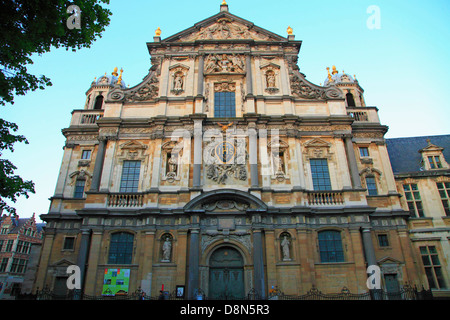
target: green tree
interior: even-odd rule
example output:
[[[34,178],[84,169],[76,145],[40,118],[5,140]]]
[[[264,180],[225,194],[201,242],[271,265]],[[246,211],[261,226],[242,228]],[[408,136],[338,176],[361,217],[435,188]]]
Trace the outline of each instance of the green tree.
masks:
[[[28,73],[27,66],[33,64],[32,54],[42,54],[48,52],[53,48],[63,48],[74,51],[84,48],[89,48],[110,23],[111,11],[101,5],[109,4],[109,0],[0,0],[0,106],[13,105],[15,95],[24,95],[28,92],[44,88],[52,85],[50,79],[42,75],[38,76]],[[30,181],[24,181],[18,176],[13,175],[16,168],[9,160],[0,159],[2,172],[0,176],[0,208],[14,213],[15,209],[7,205],[3,199],[15,201],[17,196],[23,195],[28,197],[28,192],[34,192],[34,184]],[[15,142],[29,143],[25,137],[10,133],[18,130],[18,125],[0,119],[0,157],[2,157],[2,150],[14,151],[13,146]],[[80,29],[68,29],[68,20],[72,21],[75,13],[80,20]],[[67,11],[71,5],[76,5],[81,11]]]

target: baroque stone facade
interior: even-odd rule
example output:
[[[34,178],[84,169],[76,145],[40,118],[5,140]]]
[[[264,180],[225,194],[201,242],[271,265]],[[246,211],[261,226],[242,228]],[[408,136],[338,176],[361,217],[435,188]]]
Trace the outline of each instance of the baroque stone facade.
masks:
[[[403,284],[427,285],[417,264],[418,255],[408,236],[409,213],[403,206],[391,166],[384,137],[388,128],[380,123],[376,107],[365,106],[363,90],[355,79],[334,69],[323,87],[307,81],[297,64],[301,43],[292,35],[282,37],[230,13],[224,3],[219,13],[163,40],[158,35],[148,46],[152,64],[149,73],[140,84],[127,88],[116,71],[110,76],[103,76],[91,84],[84,109],[73,111],[71,125],[62,131],[67,140],[54,196],[48,213],[41,216],[47,226],[36,283],[39,288],[47,286],[60,292],[64,291],[65,267],[77,264],[81,270],[83,291],[89,295],[111,294],[108,284],[109,270],[126,270],[127,284],[120,293],[133,292],[138,288],[156,296],[162,287],[172,293],[179,285],[186,288],[186,298],[192,298],[199,288],[211,297],[241,297],[252,289],[264,297],[275,285],[287,294],[303,294],[314,286],[324,292],[339,292],[344,285],[353,292],[366,292],[367,269],[369,265],[380,265],[382,287],[391,292]],[[379,246],[379,234],[388,235],[389,247]],[[73,245],[67,244],[67,238],[74,238]],[[367,151],[370,157],[359,157]]]

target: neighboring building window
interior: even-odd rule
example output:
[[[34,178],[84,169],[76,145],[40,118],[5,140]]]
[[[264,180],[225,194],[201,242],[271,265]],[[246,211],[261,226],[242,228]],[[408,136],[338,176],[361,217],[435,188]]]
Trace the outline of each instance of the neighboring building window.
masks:
[[[414,217],[424,217],[424,212],[420,195],[417,184],[405,184],[407,185],[403,185],[403,187],[409,210],[411,216]]]
[[[439,156],[428,156],[428,159],[430,166],[431,169],[437,169],[442,168],[442,164]]]
[[[368,147],[361,147],[359,148],[360,152],[360,156],[363,157],[369,157],[369,151]]]
[[[123,168],[120,186],[120,192],[138,192],[138,188],[140,171],[141,161],[123,161]]]
[[[16,252],[21,253],[23,249],[23,242],[22,240],[18,240],[18,242],[16,248]]]
[[[133,234],[122,232],[120,233],[116,233],[111,235],[110,245],[109,252],[108,264],[131,264],[132,260],[132,255],[134,238]]]
[[[0,252],[1,252],[3,247],[4,241],[5,240],[0,240]]]
[[[5,226],[7,227],[3,227],[1,230],[1,234],[7,234],[9,229],[9,226]]]
[[[74,195],[74,198],[82,198],[84,197],[85,181],[86,180],[76,180]]]
[[[439,191],[443,207],[447,216],[450,216],[450,183],[446,182],[447,183],[437,183],[437,187]]]
[[[21,259],[20,258],[18,264],[17,269],[17,273],[25,273],[26,270],[27,260]]]
[[[333,262],[344,262],[344,256],[341,235],[339,231],[323,231],[318,233],[319,243],[320,258],[322,263]]]
[[[329,173],[328,164],[326,159],[311,159],[310,161],[312,177],[314,190],[318,191],[325,190],[332,190],[330,178]]]
[[[435,246],[420,246],[420,251],[422,258],[423,266],[424,264],[426,274],[430,288],[435,289],[442,289],[446,287],[445,284],[441,268],[440,260]]]
[[[214,100],[215,98],[214,107],[214,117],[227,118],[231,118],[236,117],[235,93],[236,92],[215,92]]]
[[[378,242],[380,247],[389,247],[389,242],[387,234],[379,234],[378,237]]]
[[[366,183],[369,196],[374,196],[378,195],[377,187],[376,182],[376,181],[375,177],[366,177]]]
[[[82,151],[82,155],[81,159],[86,160],[91,158],[91,150],[84,150]]]
[[[5,251],[7,252],[11,252],[12,251],[12,247],[14,242],[14,240],[8,240],[7,243]]]
[[[0,266],[0,272],[6,272],[6,269],[8,264],[9,258],[3,258],[1,263]]]
[[[72,250],[74,249],[75,237],[65,237],[64,242],[64,244],[63,249],[66,250]]]
[[[30,251],[31,247],[31,243],[29,242],[24,242],[23,251],[22,253],[28,254]]]
[[[17,270],[19,259],[15,258],[13,258],[10,270],[11,273],[16,273],[17,271]]]

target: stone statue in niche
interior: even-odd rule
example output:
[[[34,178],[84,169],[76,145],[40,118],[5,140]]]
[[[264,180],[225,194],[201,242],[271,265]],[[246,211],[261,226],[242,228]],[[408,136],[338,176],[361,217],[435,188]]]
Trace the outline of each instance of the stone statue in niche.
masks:
[[[268,71],[266,74],[267,87],[270,88],[275,88],[276,86],[275,79],[275,75],[273,71]]]
[[[283,257],[283,261],[288,261],[292,260],[290,256],[290,244],[291,244],[290,240],[286,234],[283,234],[283,239],[281,243],[282,253]]]
[[[182,94],[180,93],[184,92],[184,78],[183,80],[184,74],[181,72],[176,72],[173,76],[173,88],[171,92],[177,95]]]
[[[173,152],[167,154],[167,169],[166,178],[168,182],[173,183],[178,175],[178,154]]]
[[[171,237],[168,234],[165,238],[165,240],[162,247],[162,254],[163,252],[162,258],[162,262],[169,262],[171,257],[172,245]]]

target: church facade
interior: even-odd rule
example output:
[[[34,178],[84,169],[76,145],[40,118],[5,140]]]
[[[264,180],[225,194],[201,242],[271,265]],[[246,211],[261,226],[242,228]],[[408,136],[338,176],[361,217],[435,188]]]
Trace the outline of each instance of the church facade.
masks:
[[[158,29],[152,42],[147,44],[152,64],[149,74],[137,86],[127,87],[118,70],[97,78],[89,88],[84,109],[73,111],[70,126],[62,131],[66,139],[60,172],[49,212],[41,217],[47,224],[35,286],[61,292],[66,290],[67,266],[80,266],[83,292],[90,295],[127,294],[140,288],[149,295],[158,295],[160,290],[171,292],[177,290],[191,300],[199,291],[212,298],[242,297],[253,289],[263,298],[275,287],[287,294],[300,295],[314,287],[324,292],[339,292],[344,286],[354,293],[367,292],[367,266],[380,266],[382,289],[393,292],[405,284],[428,287],[417,249],[408,237],[410,213],[402,202],[389,158],[385,137],[388,128],[379,121],[376,107],[366,106],[362,87],[354,77],[331,68],[323,86],[313,84],[301,73],[297,63],[302,42],[296,40],[290,27],[285,38],[230,13],[226,4],[222,4],[219,13],[163,40]]]

